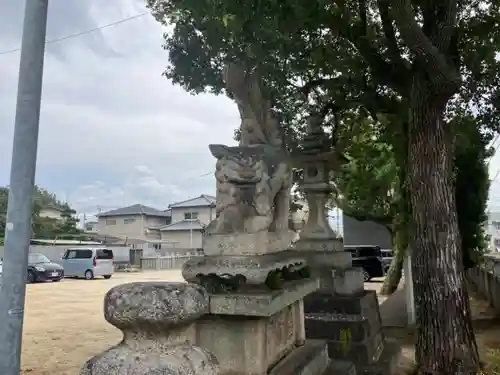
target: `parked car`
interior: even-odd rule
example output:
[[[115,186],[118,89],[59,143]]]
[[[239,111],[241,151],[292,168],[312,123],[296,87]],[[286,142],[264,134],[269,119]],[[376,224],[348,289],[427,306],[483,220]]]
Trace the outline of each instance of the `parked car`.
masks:
[[[368,245],[361,245],[359,246],[344,246],[344,251],[349,251],[352,255],[352,263],[354,267],[359,267],[363,269],[363,274],[365,283],[375,277],[382,277],[385,275],[384,272],[382,254],[380,246]]]
[[[70,248],[66,250],[62,258],[64,268],[66,277],[80,277],[89,280],[102,276],[106,279],[111,278],[114,272],[114,255],[112,250],[105,248]]]
[[[27,282],[30,283],[46,281],[53,281],[57,282],[61,280],[64,276],[64,268],[60,265],[51,261],[44,255],[40,253],[28,253],[28,259]]]
[[[386,274],[390,267],[394,254],[392,249],[382,249],[381,251],[382,255],[382,259],[384,271],[384,274]]]

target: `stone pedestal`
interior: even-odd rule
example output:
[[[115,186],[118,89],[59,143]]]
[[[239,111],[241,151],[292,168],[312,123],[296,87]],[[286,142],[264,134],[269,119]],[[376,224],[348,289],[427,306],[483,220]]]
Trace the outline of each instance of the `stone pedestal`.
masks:
[[[386,341],[383,333],[376,292],[362,290],[351,294],[328,293],[324,291],[313,293],[305,298],[304,303],[306,335],[308,339],[328,339],[328,352],[331,360],[348,360],[354,363],[358,374],[385,375],[395,373],[396,368],[400,353],[400,348],[392,343]]]
[[[184,279],[203,285],[209,292],[209,313],[198,321],[197,344],[213,352],[219,361],[222,375],[282,375],[296,374],[321,375],[326,371],[330,363],[325,340],[306,341],[304,319],[303,298],[318,289],[320,280],[311,277],[309,268],[303,258],[294,251],[286,250],[290,245],[293,233],[286,231],[278,232],[243,233],[227,234],[210,234],[204,236],[204,251],[206,256],[188,261],[183,268]]]
[[[303,297],[317,289],[318,281],[313,279],[291,282],[278,291],[269,291],[263,290],[210,296],[210,314],[202,318],[198,324],[198,344],[212,351],[219,360],[222,375],[232,375],[301,374],[323,374],[329,364],[326,344],[324,340],[308,342],[305,339]],[[297,353],[308,354],[306,358],[297,355]],[[297,372],[286,372],[292,368]]]
[[[152,282],[139,282],[120,285],[111,289],[106,295],[104,309],[105,319],[123,332],[123,340],[117,345],[87,361],[79,375],[219,375],[218,361],[213,354],[203,348],[196,346],[197,330],[194,321],[209,311],[208,298],[205,290],[197,285],[182,283]]]

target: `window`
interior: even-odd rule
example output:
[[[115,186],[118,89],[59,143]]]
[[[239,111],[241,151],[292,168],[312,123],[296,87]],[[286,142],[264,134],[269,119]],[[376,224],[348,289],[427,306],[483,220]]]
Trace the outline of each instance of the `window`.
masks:
[[[113,254],[112,250],[97,250],[96,255],[97,255],[97,259],[105,259],[109,260],[113,259]]]
[[[184,213],[184,219],[187,220],[194,220],[198,219],[198,213],[196,212],[188,212]]]
[[[172,219],[171,217],[167,217],[165,220],[165,224],[164,222],[165,225],[170,225],[172,223]]]
[[[125,218],[124,220],[124,224],[130,224],[134,222],[135,222],[135,218]]]
[[[497,230],[500,230],[500,222],[498,221],[493,221],[492,223],[493,227]]]
[[[92,255],[92,250],[76,250],[76,256],[73,258],[80,259],[91,259],[93,254]]]
[[[114,219],[107,219],[106,221],[106,225],[116,225],[116,220]]]

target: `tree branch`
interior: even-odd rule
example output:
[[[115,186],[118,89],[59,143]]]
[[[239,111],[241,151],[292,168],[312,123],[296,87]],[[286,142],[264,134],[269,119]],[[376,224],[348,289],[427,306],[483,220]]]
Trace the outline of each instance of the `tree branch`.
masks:
[[[401,55],[397,40],[390,16],[389,11],[389,0],[378,0],[378,6],[381,19],[382,27],[385,36],[387,40],[388,54],[393,59],[394,63],[399,65],[403,68],[408,68],[404,60]]]
[[[424,62],[429,78],[435,87],[445,86],[456,89],[460,83],[460,77],[457,71],[447,62],[446,58],[427,36],[415,19],[415,15],[409,0],[394,0],[392,8],[393,18],[401,34],[402,39],[416,58]]]

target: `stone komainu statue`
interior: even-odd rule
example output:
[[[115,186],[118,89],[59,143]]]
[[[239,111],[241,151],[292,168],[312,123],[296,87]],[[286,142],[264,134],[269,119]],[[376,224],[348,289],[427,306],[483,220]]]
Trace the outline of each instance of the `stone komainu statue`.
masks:
[[[241,233],[256,233],[262,231],[279,231],[288,229],[288,221],[290,198],[290,190],[292,183],[292,173],[283,138],[283,131],[273,112],[269,101],[263,96],[259,80],[255,73],[249,72],[237,65],[231,64],[226,68],[225,79],[227,89],[238,106],[241,118],[239,146],[210,145],[211,152],[217,159],[215,176],[217,183],[217,217],[207,228],[207,233],[218,234]]]

